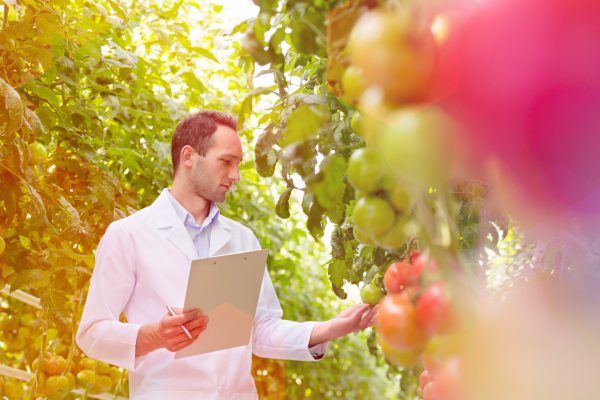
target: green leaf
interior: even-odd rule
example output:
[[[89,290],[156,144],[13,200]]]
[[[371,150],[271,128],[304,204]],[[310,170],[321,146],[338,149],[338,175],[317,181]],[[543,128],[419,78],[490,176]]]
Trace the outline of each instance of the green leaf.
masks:
[[[309,208],[307,224],[308,229],[311,235],[316,239],[321,238],[324,232],[324,227],[323,218],[324,210],[317,201],[313,201]]]
[[[277,155],[274,150],[273,147],[277,140],[274,129],[276,128],[271,124],[267,127],[263,133],[261,133],[257,140],[255,148],[255,160],[258,172],[261,176],[268,177],[273,175],[278,159]]]
[[[220,62],[216,56],[213,53],[206,49],[201,47],[195,46],[190,48],[190,52],[197,53],[202,56],[218,63]]]
[[[26,85],[24,88],[29,94],[40,99],[44,100],[50,104],[54,109],[59,109],[61,105],[60,99],[56,92],[49,88],[44,86],[39,86],[32,82],[32,83]]]
[[[6,125],[2,127],[1,134],[5,131],[14,132],[20,129],[23,119],[24,108],[19,93],[10,85],[1,78],[0,79],[0,104],[3,103],[3,107],[7,114]]]
[[[268,51],[264,47],[252,32],[247,32],[242,41],[242,46],[244,50],[250,54],[259,65],[265,65],[271,63],[273,59],[273,55]]]
[[[294,187],[287,187],[284,191],[280,196],[275,209],[277,214],[281,218],[286,219],[290,217],[289,202],[290,197]]]
[[[286,146],[293,143],[306,140],[318,134],[321,127],[325,121],[327,116],[326,111],[326,107],[323,105],[302,105],[293,111],[288,119],[281,143],[282,147]]]
[[[321,163],[319,175],[323,178],[322,179],[310,182],[309,186],[314,193],[317,200],[322,207],[326,210],[327,216],[331,218],[334,223],[340,223],[343,221],[346,205],[344,200],[344,196],[346,189],[345,177],[346,169],[346,160],[341,155],[333,154],[325,157]]]
[[[127,20],[129,18],[127,14],[120,4],[113,0],[107,0],[108,2],[115,11],[119,17],[123,19],[123,20]]]
[[[332,288],[337,297],[341,299],[347,299],[347,294],[342,288],[344,281],[345,277],[346,279],[347,270],[345,262],[341,260],[334,260],[330,262],[328,269],[328,276],[330,281],[332,285]]]

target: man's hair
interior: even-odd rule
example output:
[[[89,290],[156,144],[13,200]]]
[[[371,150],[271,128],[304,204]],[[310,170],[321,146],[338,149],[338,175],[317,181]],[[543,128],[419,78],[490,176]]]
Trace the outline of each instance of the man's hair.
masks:
[[[237,120],[232,116],[222,112],[211,110],[203,110],[193,114],[189,115],[179,122],[172,137],[171,150],[173,169],[174,175],[177,170],[180,159],[181,149],[186,145],[192,146],[199,155],[205,156],[211,145],[212,136],[219,124],[237,130]]]

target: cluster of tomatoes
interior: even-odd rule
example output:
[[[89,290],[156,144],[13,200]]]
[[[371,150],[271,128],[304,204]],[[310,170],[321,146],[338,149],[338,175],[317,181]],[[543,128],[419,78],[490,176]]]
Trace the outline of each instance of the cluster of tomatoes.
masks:
[[[68,398],[70,392],[77,387],[93,393],[112,393],[116,388],[122,384],[123,372],[118,368],[90,358],[84,357],[79,360],[78,363],[72,363],[70,370],[67,370],[68,366],[67,360],[62,356],[49,353],[43,359],[37,358],[32,364],[32,371],[36,371],[40,362],[42,373],[39,375],[37,387],[38,394],[45,395],[49,399],[63,399]]]
[[[0,398],[17,399],[27,398],[32,390],[35,397],[53,400],[77,398],[76,392],[115,394],[126,397],[128,389],[126,372],[119,368],[87,357],[81,357],[80,353],[70,341],[71,335],[65,332],[63,326],[52,327],[48,328],[44,322],[42,311],[31,311],[26,308],[30,306],[8,299],[9,308],[0,308],[0,364],[35,375],[31,380],[25,381],[10,377],[0,377]],[[42,346],[46,351],[40,354]]]
[[[379,343],[387,361],[392,364],[401,367],[415,367],[421,360],[424,368],[420,378],[420,383],[424,399],[453,400],[457,398],[458,372],[458,363],[454,354],[456,349],[454,335],[459,327],[455,308],[448,285],[435,278],[440,275],[435,261],[417,251],[413,251],[409,258],[392,263],[386,271],[383,280],[387,296],[382,296],[377,323]]]
[[[422,18],[414,9],[397,7],[388,9],[377,9],[364,13],[355,24],[346,47],[350,62],[341,78],[342,98],[357,108],[350,120],[350,127],[365,140],[367,146],[354,152],[349,160],[347,174],[348,180],[356,190],[357,201],[353,210],[354,235],[359,242],[390,250],[397,249],[412,237],[422,237],[424,228],[422,218],[416,215],[416,207],[430,200],[426,194],[430,188],[445,182],[449,169],[449,132],[455,126],[445,112],[433,104],[436,97],[436,63],[438,47],[428,24],[428,18]]]
[[[356,191],[358,199],[353,210],[353,229],[354,237],[363,244],[374,245],[387,249],[399,248],[407,239],[418,233],[418,226],[411,214],[411,204],[409,194],[394,179],[385,163],[381,158],[378,152],[370,148],[362,148],[353,153],[348,163],[347,178]]]

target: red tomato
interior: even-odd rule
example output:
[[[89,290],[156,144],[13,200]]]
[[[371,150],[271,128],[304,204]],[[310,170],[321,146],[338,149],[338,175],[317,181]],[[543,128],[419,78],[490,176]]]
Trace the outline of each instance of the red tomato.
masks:
[[[436,375],[435,384],[436,384],[435,391],[435,399],[452,400],[458,400],[462,399],[460,387],[460,368],[458,359],[455,357],[447,360]]]
[[[433,381],[433,376],[431,372],[427,370],[425,370],[420,374],[419,379],[419,385],[422,391],[423,389],[424,391],[425,386],[429,383]]]
[[[415,309],[408,297],[402,294],[392,294],[385,297],[380,304],[377,324],[379,331],[383,338],[393,346],[405,351],[421,349],[425,343],[426,339],[424,333],[419,327],[416,322],[415,315]]]
[[[427,257],[423,254],[415,252],[419,254],[411,254],[410,259],[412,265],[414,266],[415,270],[419,271],[419,274],[425,271],[429,273],[435,273],[437,270],[437,264],[434,260]]]
[[[443,285],[439,283],[434,283],[427,287],[417,302],[416,311],[416,321],[420,328],[430,337],[437,334],[446,334],[452,332],[455,325],[455,320],[454,311],[452,305],[448,299]]]
[[[431,382],[427,383],[422,390],[423,392],[423,400],[438,400],[436,393],[436,388],[435,384],[432,380]]]
[[[414,266],[405,261],[399,261],[390,265],[386,271],[384,277],[384,285],[387,292],[391,294],[400,293],[407,287],[417,283],[422,271]]]
[[[413,250],[410,252],[409,259],[410,264],[414,264],[416,259],[420,257],[422,253],[420,251],[416,250]]]

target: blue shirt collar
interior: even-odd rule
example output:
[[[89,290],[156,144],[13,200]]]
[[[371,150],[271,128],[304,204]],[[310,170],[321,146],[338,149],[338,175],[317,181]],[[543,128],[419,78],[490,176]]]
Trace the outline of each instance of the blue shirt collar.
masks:
[[[219,209],[214,202],[211,202],[209,212],[207,216],[203,222],[201,226],[196,223],[195,219],[190,212],[185,209],[174,196],[170,193],[170,189],[165,188],[164,190],[167,194],[170,200],[174,210],[177,216],[185,226],[193,229],[198,230],[209,226],[212,222],[217,220],[220,213]]]

